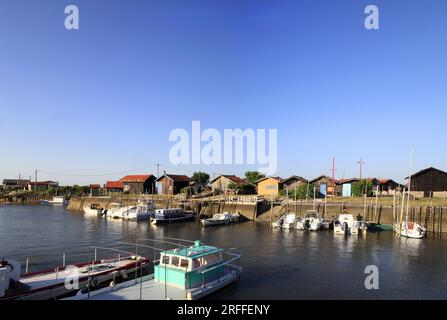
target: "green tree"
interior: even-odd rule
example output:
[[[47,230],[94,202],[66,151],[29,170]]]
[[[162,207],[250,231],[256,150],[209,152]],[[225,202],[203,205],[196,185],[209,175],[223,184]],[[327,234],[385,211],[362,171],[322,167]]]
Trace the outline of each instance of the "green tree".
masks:
[[[257,180],[261,179],[261,178],[265,177],[265,175],[257,171],[247,171],[246,173],[245,171],[245,176],[248,182],[252,184],[255,184]]]
[[[197,184],[201,190],[209,184],[210,178],[209,174],[206,174],[208,173],[197,171],[199,172],[194,172],[193,177],[192,175],[191,180]]]
[[[366,190],[367,196],[372,196],[373,192],[373,185],[372,181],[366,180],[362,180],[358,182],[353,184],[352,187],[352,195],[355,197],[362,197],[365,193]]]
[[[296,199],[306,199],[306,195],[307,193],[307,198],[313,198],[313,195],[314,185],[300,184],[295,189],[287,191],[285,190],[281,190],[281,195],[286,196],[288,193],[289,198],[294,199],[295,199],[295,191],[296,193]]]

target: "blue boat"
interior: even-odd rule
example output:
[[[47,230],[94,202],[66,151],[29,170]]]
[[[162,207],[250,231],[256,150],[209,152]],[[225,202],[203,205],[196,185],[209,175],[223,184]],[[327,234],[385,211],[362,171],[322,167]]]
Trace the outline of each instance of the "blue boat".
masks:
[[[190,221],[194,220],[194,216],[193,213],[189,213],[184,210],[185,209],[177,208],[170,208],[166,209],[156,209],[155,212],[154,216],[151,220],[151,224],[155,225],[158,224],[174,223],[177,222]]]
[[[159,260],[154,261],[154,274],[127,281],[116,285],[90,292],[81,291],[75,296],[67,299],[72,300],[84,300],[88,299],[95,300],[196,300],[207,296],[216,291],[221,289],[238,280],[242,272],[242,268],[239,264],[240,255],[230,252],[226,252],[222,249],[217,247],[203,244],[198,239],[190,246],[179,246],[173,249],[161,251]],[[171,242],[159,241],[165,244]]]

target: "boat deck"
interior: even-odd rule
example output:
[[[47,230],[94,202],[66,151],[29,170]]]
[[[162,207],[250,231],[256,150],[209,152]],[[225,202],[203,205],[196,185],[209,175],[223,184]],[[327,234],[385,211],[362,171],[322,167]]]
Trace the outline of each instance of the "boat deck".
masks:
[[[128,281],[130,282],[123,286],[117,286],[115,289],[110,287],[102,289],[92,293],[89,298],[85,293],[80,299],[97,300],[167,300],[165,299],[174,300],[187,300],[186,291],[183,289],[165,285],[164,283],[160,283],[154,280],[153,277],[149,278],[144,277],[142,282]]]

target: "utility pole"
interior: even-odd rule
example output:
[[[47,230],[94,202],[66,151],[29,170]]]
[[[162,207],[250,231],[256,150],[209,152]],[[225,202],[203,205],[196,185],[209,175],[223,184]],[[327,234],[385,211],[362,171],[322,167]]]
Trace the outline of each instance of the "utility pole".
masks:
[[[332,183],[332,196],[335,197],[335,171],[337,171],[337,169],[335,167],[335,158],[333,155],[332,163],[332,167],[331,169],[327,169],[331,171]],[[326,194],[327,194],[329,185],[329,183],[328,182],[326,190]]]
[[[332,163],[332,196],[335,197],[335,156],[333,156]]]
[[[37,190],[37,174],[38,170],[36,168],[35,173],[35,188],[33,189]]]
[[[362,168],[363,164],[365,164],[365,162],[363,162],[362,158],[360,158],[360,159],[357,163],[359,166],[359,178],[361,181],[362,177]]]
[[[157,180],[160,176],[159,175],[159,166],[160,166],[157,162]]]

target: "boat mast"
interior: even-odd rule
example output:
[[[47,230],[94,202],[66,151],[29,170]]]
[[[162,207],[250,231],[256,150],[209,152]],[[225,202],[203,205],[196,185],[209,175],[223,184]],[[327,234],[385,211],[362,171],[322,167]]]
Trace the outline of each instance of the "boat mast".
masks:
[[[413,161],[413,146],[411,147],[410,158],[409,172],[408,189],[408,197],[406,211],[406,218],[405,220],[407,224],[408,222],[409,208],[410,204],[411,188],[411,177]]]

